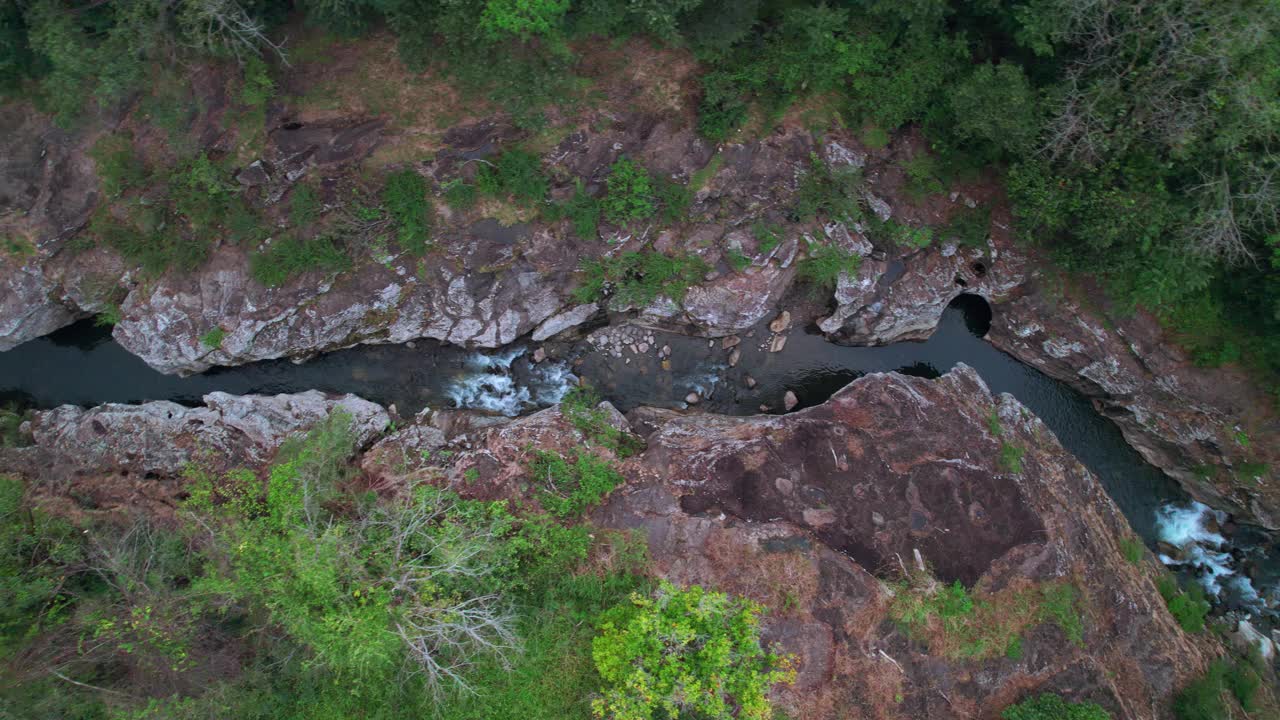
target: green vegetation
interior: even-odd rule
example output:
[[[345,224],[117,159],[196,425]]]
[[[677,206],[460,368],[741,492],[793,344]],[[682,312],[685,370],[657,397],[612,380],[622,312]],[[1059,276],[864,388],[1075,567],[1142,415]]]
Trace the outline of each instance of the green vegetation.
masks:
[[[477,176],[477,187],[483,193],[495,196],[508,196],[525,205],[537,205],[543,201],[548,191],[548,181],[542,173],[540,158],[532,153],[517,149],[505,150],[497,159],[495,163],[482,165]]]
[[[807,256],[797,264],[797,274],[803,280],[822,290],[834,289],[841,275],[855,276],[861,266],[862,256],[834,244],[813,242],[809,244]]]
[[[137,517],[79,523],[57,519],[33,504],[18,481],[0,477],[0,654],[22,658],[25,681],[0,688],[3,711],[20,717],[149,718],[235,717],[290,720],[316,717],[589,718],[601,687],[592,656],[597,624],[633,607],[632,593],[648,594],[643,545],[628,536],[562,523],[547,515],[515,512],[504,502],[475,502],[425,484],[395,498],[378,498],[353,487],[355,437],[349,416],[339,413],[280,448],[276,465],[263,477],[244,469],[217,473],[197,463],[188,469],[189,495],[172,527],[158,528]]]
[[[1205,619],[1211,607],[1202,588],[1197,584],[1192,584],[1189,590],[1182,590],[1175,577],[1170,574],[1164,574],[1156,580],[1156,587],[1167,604],[1170,612],[1185,632],[1196,633],[1201,632],[1205,627]]]
[[[1255,695],[1261,681],[1257,673],[1246,664],[1238,662],[1229,665],[1222,659],[1213,662],[1205,675],[1189,684],[1175,697],[1173,707],[1176,720],[1215,720],[1232,716],[1225,698],[1228,692],[1246,712],[1254,711]]]
[[[22,411],[15,403],[0,404],[0,447],[17,447],[25,444],[26,440],[21,431],[21,425],[26,419],[27,412]]]
[[[396,238],[401,249],[414,256],[422,256],[429,250],[432,219],[434,210],[427,195],[427,187],[425,179],[413,169],[405,169],[388,175],[382,198],[384,206],[396,225]]]
[[[1017,474],[1022,472],[1022,460],[1025,454],[1025,449],[1018,445],[1006,441],[1002,441],[1000,446],[999,455],[1000,464],[1003,469],[1010,473]]]
[[[226,332],[222,327],[216,327],[201,336],[200,341],[203,346],[210,349],[217,349],[221,347],[222,343],[225,338]]]
[[[579,302],[589,302],[611,297],[624,305],[645,306],[662,296],[680,301],[689,287],[698,282],[710,268],[699,256],[685,254],[672,256],[652,251],[630,251],[616,256],[586,261],[582,266],[583,282],[574,292],[574,298]]]
[[[1170,12],[1152,13],[1133,3],[1048,0],[1032,3],[778,3],[683,0],[673,2],[460,0],[326,0],[296,6],[308,23],[347,36],[385,29],[397,38],[400,56],[412,71],[442,71],[467,93],[483,95],[524,128],[540,128],[548,105],[572,106],[585,96],[587,81],[575,75],[581,38],[646,36],[656,42],[688,48],[701,63],[698,128],[715,142],[743,131],[767,133],[796,101],[821,100],[833,122],[862,129],[866,144],[879,148],[898,129],[911,125],[928,141],[905,166],[908,190],[923,195],[942,192],[960,172],[990,165],[1006,173],[1019,233],[1043,244],[1066,268],[1098,275],[1121,307],[1145,306],[1162,316],[1205,364],[1237,362],[1280,375],[1280,191],[1273,181],[1279,124],[1280,9],[1266,0],[1177,0]],[[70,124],[90,106],[110,107],[176,74],[157,70],[231,58],[243,66],[237,98],[244,108],[262,108],[273,89],[267,61],[284,52],[287,3],[163,0],[77,5],[47,0],[7,3],[0,13],[0,91],[32,99]],[[620,173],[603,213],[613,223],[637,222],[661,210],[642,173]],[[198,108],[186,87],[155,90],[142,108],[157,126],[184,129]],[[854,215],[855,192],[833,207],[812,197],[821,177],[811,172],[796,208],[800,217]],[[976,243],[978,234],[967,230],[956,235]]]
[[[303,183],[298,185],[292,190],[289,203],[290,220],[295,227],[304,227],[316,221],[324,209],[318,193],[314,187],[309,184]]]
[[[752,602],[693,587],[682,589],[665,582],[651,596],[633,595],[631,600],[606,613],[601,622],[601,634],[593,642],[593,659],[604,684],[603,697],[593,702],[593,716],[615,720],[646,720],[657,717],[698,717],[710,720],[750,719],[767,720],[773,714],[766,692],[775,683],[792,681],[794,677],[786,659],[764,650],[759,639],[758,616],[761,609]]]
[[[336,273],[350,268],[350,260],[334,238],[326,234],[304,239],[290,235],[277,239],[265,248],[254,253],[250,260],[251,274],[260,284],[270,287],[280,286],[296,275],[308,272]]]
[[[1057,625],[1071,642],[1084,645],[1084,624],[1078,591],[1074,584],[1062,581],[1005,589],[975,597],[958,581],[950,585],[942,585],[925,576],[908,579],[897,586],[889,615],[914,638],[929,642],[934,651],[948,657],[981,659],[1000,655],[1015,656],[1021,653],[1021,634],[1035,624],[1050,623]]]
[[[751,231],[758,244],[757,249],[759,254],[767,255],[777,248],[783,236],[784,230],[779,225],[757,221],[751,226]]]
[[[606,410],[600,407],[601,397],[590,387],[575,387],[566,394],[560,405],[561,411],[574,427],[581,433],[588,443],[608,448],[621,458],[629,457],[643,450],[643,441],[636,435],[614,426],[611,416]]]
[[[850,166],[831,168],[815,154],[811,158],[810,167],[801,179],[792,210],[794,218],[804,223],[819,217],[840,222],[854,222],[862,217],[863,180],[860,170]]]
[[[1139,565],[1145,554],[1146,547],[1142,540],[1137,537],[1125,537],[1120,540],[1121,553],[1130,564]]]
[[[567,202],[549,206],[546,214],[547,220],[556,221],[567,218],[575,234],[580,238],[586,240],[595,240],[598,236],[598,228],[601,215],[601,202],[587,192],[584,185],[580,179],[576,179],[574,193]]]
[[[1109,720],[1113,717],[1099,705],[1089,702],[1069,702],[1054,694],[1044,693],[1022,701],[1006,708],[1000,716],[1005,720]]]
[[[149,174],[146,167],[135,153],[130,135],[104,135],[96,142],[90,153],[95,162],[97,172],[103,192],[109,197],[115,198],[123,194],[126,190],[143,184],[148,178]]]
[[[625,225],[651,218],[657,210],[652,178],[644,167],[628,158],[622,157],[612,165],[606,182],[608,190],[602,202],[603,215],[611,224]]]
[[[579,450],[571,460],[558,454],[538,450],[529,465],[529,476],[540,486],[539,503],[552,515],[563,518],[579,517],[589,508],[598,504],[614,489],[623,483],[624,479],[610,460],[585,450]]]

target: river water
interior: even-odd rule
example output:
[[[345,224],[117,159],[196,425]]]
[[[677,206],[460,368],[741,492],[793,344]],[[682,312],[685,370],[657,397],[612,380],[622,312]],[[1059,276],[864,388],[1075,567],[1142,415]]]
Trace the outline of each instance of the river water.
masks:
[[[973,366],[995,394],[1008,391],[1039,416],[1067,448],[1100,479],[1136,531],[1153,549],[1158,540],[1186,549],[1179,557],[1162,556],[1189,581],[1201,582],[1220,608],[1270,616],[1280,578],[1280,554],[1269,536],[1244,528],[1228,539],[1215,526],[1223,517],[1189,500],[1177,484],[1145,461],[1124,441],[1118,429],[1077,392],[1001,352],[982,339],[990,323],[990,309],[979,297],[963,296],[945,311],[936,332],[924,342],[904,342],[882,347],[849,347],[833,344],[804,328],[791,329],[784,350],[771,354],[763,345],[769,334],[763,326],[741,336],[739,363],[730,369],[722,342],[653,331],[649,351],[615,356],[597,351],[588,343],[551,347],[553,359],[535,364],[526,345],[482,354],[426,340],[404,345],[365,346],[329,353],[300,364],[281,360],[213,370],[186,378],[160,374],[112,341],[108,330],[86,321],[0,354],[0,400],[38,407],[167,399],[194,406],[203,394],[217,390],[235,394],[299,392],[310,389],[354,393],[382,404],[394,404],[403,416],[427,407],[467,407],[513,415],[557,402],[582,376],[623,411],[642,404],[681,408],[688,393],[697,391],[706,410],[735,415],[757,413],[762,405],[780,413],[785,391],[794,391],[802,408],[820,403],[851,380],[868,373],[890,371],[935,378],[960,362]],[[665,344],[672,350],[666,369],[657,353]]]

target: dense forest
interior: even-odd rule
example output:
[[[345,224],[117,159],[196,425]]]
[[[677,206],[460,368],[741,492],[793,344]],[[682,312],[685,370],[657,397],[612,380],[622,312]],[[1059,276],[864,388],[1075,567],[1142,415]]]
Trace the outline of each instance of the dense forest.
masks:
[[[290,36],[301,24],[335,39],[394,35],[401,63],[415,73],[433,73],[500,106],[521,129],[537,132],[554,107],[591,101],[579,88],[586,45],[633,37],[688,53],[698,66],[697,133],[713,144],[766,133],[800,102],[820,105],[869,147],[884,147],[896,133],[917,132],[930,148],[905,166],[909,180],[932,193],[987,172],[1002,181],[1021,241],[1042,251],[1071,282],[1104,292],[1110,311],[1151,311],[1200,364],[1245,366],[1270,391],[1280,392],[1280,7],[1276,0],[576,0],[0,0],[0,98],[33,105],[72,131],[140,102],[154,124],[181,126],[187,120],[159,81],[203,61],[239,68],[238,122],[261,129],[277,72],[299,52]],[[591,392],[574,390],[560,409],[584,445],[563,455],[528,447],[533,506],[469,498],[455,489],[363,487],[351,418],[340,413],[287,444],[262,473],[188,466],[182,500],[158,516],[107,522],[42,507],[35,485],[0,476],[0,659],[19,669],[0,681],[0,717],[143,718],[770,718],[769,688],[796,681],[795,661],[760,639],[761,605],[720,592],[668,584],[653,577],[639,536],[594,528],[583,518],[624,481],[619,464],[638,451],[639,437],[617,432]],[[144,234],[101,212],[88,229],[152,275],[200,267],[217,233],[253,235],[256,221],[217,161],[192,150],[173,167],[149,176],[124,140],[108,134],[92,150],[107,200],[146,183],[166,186],[131,208],[154,226]],[[603,198],[590,198],[579,179],[572,199],[552,206],[537,154],[509,148],[468,181],[441,187],[451,206],[464,207],[486,193],[509,195],[590,236],[601,220],[618,224],[687,210],[691,192],[623,156],[611,165]],[[1021,657],[1021,631],[1041,621],[1080,645],[1085,614],[1069,581],[1021,590],[1017,628],[968,589],[927,578],[905,579],[891,615],[904,628],[931,622],[964,639],[963,658]],[[699,260],[645,251],[581,263],[574,298],[585,304],[610,293],[636,305],[678,294],[709,271]],[[354,204],[352,223],[389,228],[401,249],[418,258],[429,248],[428,181],[409,168],[387,175],[378,207]],[[1227,696],[1247,708],[1261,680],[1244,662],[1221,662],[1175,696],[1180,718],[1215,717]],[[321,236],[277,242],[251,256],[253,278],[275,288],[308,266],[340,271],[350,259]],[[853,193],[816,155],[796,194],[795,219],[840,218]],[[1109,718],[1101,707],[1044,694],[1004,706],[1008,720]],[[1210,605],[1201,593],[1161,588],[1183,631],[1202,632]],[[798,266],[804,280],[832,286],[849,261],[818,247]],[[311,224],[320,211],[314,188],[303,185],[288,197],[291,224]],[[411,459],[436,481],[449,475],[451,450]],[[166,218],[180,215],[199,239],[164,231]],[[1021,450],[1006,443],[1008,472],[1020,473]],[[1128,538],[1132,566],[1146,558],[1141,541]],[[774,231],[758,222],[751,230],[775,245]],[[199,339],[216,349],[223,329]]]
[[[0,12],[0,82],[7,93],[29,96],[70,124],[93,104],[110,107],[146,86],[152,67],[199,55],[287,64],[290,47],[278,29],[295,13],[335,34],[348,36],[388,29],[398,37],[401,57],[414,70],[438,69],[499,101],[524,126],[538,126],[547,106],[573,96],[576,44],[635,33],[691,50],[703,65],[699,128],[708,139],[724,141],[746,125],[766,125],[802,96],[822,96],[872,144],[905,125],[922,128],[935,153],[911,170],[923,177],[957,177],[992,164],[1003,167],[1023,238],[1046,246],[1066,269],[1099,279],[1121,307],[1144,307],[1162,315],[1202,363],[1239,362],[1272,372],[1280,368],[1280,166],[1275,147],[1280,129],[1280,44],[1275,38],[1280,7],[1267,0],[1141,2],[1065,0],[925,0],[826,3],[694,0],[488,0],[316,0],[298,3],[221,0],[146,0],[131,3],[10,0]]]

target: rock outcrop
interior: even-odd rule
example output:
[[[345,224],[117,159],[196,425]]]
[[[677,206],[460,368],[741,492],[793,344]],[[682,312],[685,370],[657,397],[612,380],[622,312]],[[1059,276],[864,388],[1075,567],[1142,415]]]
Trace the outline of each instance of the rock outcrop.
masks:
[[[204,396],[204,406],[190,408],[164,400],[137,405],[109,404],[87,409],[68,405],[37,413],[27,426],[34,444],[27,447],[0,449],[0,470],[41,478],[41,484],[60,495],[91,499],[94,506],[109,509],[134,505],[171,504],[183,489],[182,476],[190,463],[215,473],[237,467],[262,468],[288,436],[305,431],[340,408],[351,416],[358,444],[365,445],[384,430],[391,420],[383,407],[353,395],[330,396],[315,390],[299,394],[267,396],[235,396],[217,392]]]
[[[779,700],[795,718],[996,718],[1002,708],[1040,691],[1100,703],[1118,719],[1166,718],[1173,693],[1206,667],[1213,641],[1183,634],[1152,584],[1161,568],[1149,555],[1136,565],[1124,560],[1119,543],[1133,532],[1094,476],[1065,451],[1046,427],[1010,396],[993,397],[974,371],[962,365],[936,381],[882,373],[858,379],[821,405],[782,416],[729,417],[640,408],[614,424],[647,437],[647,450],[620,464],[627,481],[592,517],[599,526],[642,533],[658,574],[677,583],[709,585],[752,598],[768,607],[764,634],[797,659],[797,683],[779,691]],[[447,463],[411,452],[422,439],[408,428],[374,446],[364,465],[374,488],[417,482],[447,483],[473,498],[536,500],[539,481],[526,475],[531,446],[566,454],[591,445],[556,407],[529,416],[478,428],[461,423],[430,438],[456,452]],[[934,632],[910,633],[893,618],[895,598],[901,593],[930,592],[898,583],[904,571],[915,574],[917,552],[939,582],[961,581],[986,603],[1049,587],[1073,587],[1072,619],[1081,629],[1075,641],[1049,615],[1033,613],[996,647],[961,650]],[[1004,446],[1016,447],[1017,467],[1000,460]],[[1004,644],[1016,638],[1021,651],[1006,655]]]
[[[660,573],[677,582],[717,585],[775,607],[766,631],[799,659],[799,681],[783,695],[794,717],[956,718],[997,716],[1000,708],[1040,689],[1098,702],[1120,718],[1164,717],[1171,693],[1205,664],[1200,647],[1176,627],[1148,576],[1158,570],[1150,558],[1141,569],[1123,561],[1117,542],[1130,534],[1127,523],[1094,477],[1062,449],[1048,429],[1010,396],[993,398],[973,370],[961,365],[937,381],[885,374],[860,378],[820,406],[779,417],[644,416],[650,431],[646,453],[627,463],[629,482],[599,514],[603,525],[642,530]],[[913,565],[917,549],[941,581],[959,580],[989,594],[1030,583],[1068,582],[1077,588],[1084,633],[1076,645],[1054,624],[1036,622],[1022,630],[1022,656],[1011,660],[1000,650],[983,659],[965,660],[903,631],[888,615],[895,591],[883,582]],[[1000,464],[1002,443],[1022,449],[1017,473]]]

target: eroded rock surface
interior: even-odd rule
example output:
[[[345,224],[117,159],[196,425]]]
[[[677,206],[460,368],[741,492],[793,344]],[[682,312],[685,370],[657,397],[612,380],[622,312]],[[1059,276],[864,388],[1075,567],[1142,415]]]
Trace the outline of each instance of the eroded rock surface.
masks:
[[[89,409],[66,405],[36,414],[29,426],[33,446],[0,450],[0,469],[40,478],[42,483],[65,493],[90,497],[96,507],[128,507],[132,504],[171,503],[182,488],[181,476],[191,462],[214,473],[236,467],[262,468],[288,436],[307,430],[340,408],[351,416],[357,440],[362,446],[384,430],[390,419],[383,407],[353,395],[328,395],[315,390],[297,394],[268,396],[236,396],[218,392],[204,396],[204,406],[190,408],[163,400],[139,405],[108,404]]]
[[[783,696],[798,717],[954,718],[996,716],[1000,708],[1038,689],[1098,702],[1120,718],[1163,717],[1172,692],[1204,662],[1199,647],[1178,629],[1144,571],[1123,561],[1116,543],[1131,531],[1094,476],[1064,451],[1048,429],[1010,396],[992,397],[974,371],[961,365],[937,381],[881,373],[857,380],[822,405],[780,417],[731,418],[644,413],[638,425],[651,428],[646,453],[628,463],[630,482],[599,514],[606,525],[644,531],[657,567],[675,581],[717,585],[787,610],[770,615],[767,632],[799,657],[799,681]],[[910,637],[886,615],[893,593],[882,581],[898,576],[917,549],[939,578],[961,580],[991,592],[1025,583],[1071,582],[1080,590],[1086,629],[1081,644],[1073,644],[1051,623],[1026,628],[1021,659],[960,660]],[[1010,473],[999,461],[1001,442],[1024,448],[1020,472]],[[1002,429],[999,439],[990,433],[993,413]]]

